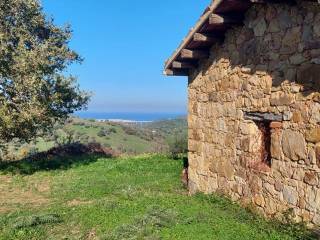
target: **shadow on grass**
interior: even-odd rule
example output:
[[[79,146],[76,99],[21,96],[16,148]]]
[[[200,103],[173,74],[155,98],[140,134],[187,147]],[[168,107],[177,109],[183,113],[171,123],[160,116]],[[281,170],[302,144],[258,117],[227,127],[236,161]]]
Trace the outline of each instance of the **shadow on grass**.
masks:
[[[111,151],[106,150],[101,148],[97,145],[83,145],[77,143],[58,147],[50,150],[46,152],[42,152],[34,155],[31,157],[26,158],[16,161],[4,161],[0,162],[0,173],[9,174],[7,173],[14,174],[31,175],[36,172],[43,171],[62,170],[66,170],[76,166],[83,165],[87,165],[91,163],[95,162],[102,157],[107,158],[111,158],[114,156]]]

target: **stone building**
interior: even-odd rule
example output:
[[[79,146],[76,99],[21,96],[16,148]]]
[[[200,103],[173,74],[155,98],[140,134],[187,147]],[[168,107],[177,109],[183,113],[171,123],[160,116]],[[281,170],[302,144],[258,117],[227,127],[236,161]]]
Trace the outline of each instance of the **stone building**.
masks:
[[[191,194],[198,191],[207,193],[218,192],[228,195],[234,200],[246,204],[253,203],[265,216],[274,216],[288,210],[292,210],[297,221],[305,221],[315,225],[320,225],[320,37],[320,6],[319,1],[220,0],[215,0],[205,11],[198,22],[167,62],[165,66],[165,74],[188,76],[189,170],[189,187]]]

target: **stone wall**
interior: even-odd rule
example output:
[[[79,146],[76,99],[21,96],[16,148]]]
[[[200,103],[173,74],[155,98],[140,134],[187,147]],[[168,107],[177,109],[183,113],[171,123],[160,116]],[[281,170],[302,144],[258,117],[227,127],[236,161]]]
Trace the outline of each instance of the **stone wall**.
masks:
[[[320,73],[320,4],[314,3],[298,2],[298,5],[277,4],[255,5],[247,12],[244,25],[228,30],[224,43],[211,48],[211,58],[202,62],[199,69],[195,70],[189,78],[189,187],[191,193],[198,191],[207,193],[220,192],[244,203],[252,203],[263,213],[268,216],[273,216],[292,208],[297,221],[305,221],[315,224],[320,224]],[[269,135],[262,131],[258,124],[267,124]],[[249,116],[256,115],[260,116],[256,119]]]

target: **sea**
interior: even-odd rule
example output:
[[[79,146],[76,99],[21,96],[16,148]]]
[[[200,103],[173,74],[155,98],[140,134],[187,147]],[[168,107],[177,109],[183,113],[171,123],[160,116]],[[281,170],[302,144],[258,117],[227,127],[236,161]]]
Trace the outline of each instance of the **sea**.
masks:
[[[174,119],[186,117],[187,114],[182,112],[172,113],[147,113],[125,112],[92,112],[87,111],[83,112],[76,112],[75,116],[86,119],[92,119],[101,120],[130,122],[149,122]]]

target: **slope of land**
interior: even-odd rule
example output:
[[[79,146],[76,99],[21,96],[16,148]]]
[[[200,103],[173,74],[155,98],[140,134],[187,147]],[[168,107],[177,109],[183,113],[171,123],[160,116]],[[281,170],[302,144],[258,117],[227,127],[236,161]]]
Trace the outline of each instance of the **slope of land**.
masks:
[[[111,148],[121,154],[125,154],[134,155],[144,153],[168,153],[168,145],[171,140],[178,135],[180,135],[187,139],[187,123],[185,118],[158,121],[147,123],[120,123],[104,121],[89,120],[77,118],[70,118],[65,124],[55,126],[54,130],[46,136],[37,138],[34,142],[23,144],[19,142],[13,142],[8,144],[8,154],[2,159],[7,160],[14,160],[24,158],[39,152],[46,151],[55,146],[67,144],[74,142],[78,142],[83,144],[94,143],[100,143],[103,147]]]
[[[314,239],[301,229],[268,222],[220,197],[199,195],[190,197],[180,182],[181,161],[175,161],[162,156],[143,156],[109,159],[92,156],[69,158],[51,165],[37,168],[28,175],[15,174],[18,170],[9,167],[0,171],[0,240],[59,239],[169,239],[198,239],[240,240],[263,239],[269,240],[276,239],[282,240],[297,239]],[[28,162],[19,166],[27,169]],[[56,165],[61,163],[61,169]],[[34,163],[29,168],[35,167]]]

